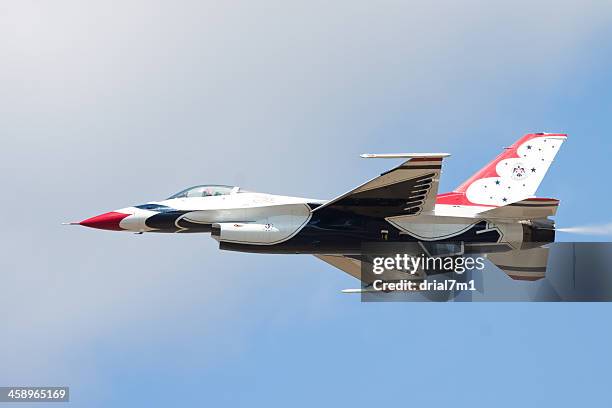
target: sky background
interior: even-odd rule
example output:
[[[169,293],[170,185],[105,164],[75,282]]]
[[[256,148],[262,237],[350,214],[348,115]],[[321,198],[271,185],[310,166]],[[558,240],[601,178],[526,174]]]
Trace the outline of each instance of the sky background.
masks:
[[[221,252],[209,235],[135,235],[59,225],[112,210],[165,197],[188,186],[201,183],[240,185],[248,190],[329,199],[387,169],[392,162],[359,159],[362,152],[445,151],[454,154],[446,163],[439,190],[451,190],[524,133],[532,132],[567,132],[570,136],[537,194],[562,199],[556,222],[565,227],[609,222],[612,95],[612,4],[608,1],[391,1],[225,2],[203,1],[0,1],[0,175],[4,232],[0,239],[0,385],[69,385],[73,407],[144,406],[366,406],[381,405],[474,406],[609,405],[612,329],[610,304],[458,303],[361,303],[359,297],[340,294],[341,289],[358,287],[356,281],[311,256],[275,256]],[[559,240],[601,240],[605,237],[559,235]]]

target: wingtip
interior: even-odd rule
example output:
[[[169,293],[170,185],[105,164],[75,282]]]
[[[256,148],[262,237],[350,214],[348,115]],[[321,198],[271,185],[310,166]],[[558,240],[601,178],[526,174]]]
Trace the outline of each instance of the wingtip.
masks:
[[[408,158],[427,158],[431,159],[436,158],[443,158],[451,156],[449,153],[388,153],[376,154],[366,153],[359,156],[362,158],[381,158],[385,159]]]
[[[363,290],[361,289],[343,289],[342,288],[341,293],[346,294],[358,294],[363,293]]]

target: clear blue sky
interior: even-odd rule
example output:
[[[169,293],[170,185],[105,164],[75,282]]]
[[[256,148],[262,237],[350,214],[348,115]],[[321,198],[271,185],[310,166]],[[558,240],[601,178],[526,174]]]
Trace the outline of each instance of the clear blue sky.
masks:
[[[63,227],[58,224],[163,197],[197,183],[236,184],[255,191],[329,199],[385,169],[386,162],[359,160],[359,152],[447,151],[453,154],[444,170],[440,189],[449,191],[522,134],[535,131],[566,132],[570,135],[538,194],[562,199],[557,221],[560,226],[609,223],[612,92],[612,8],[608,2],[518,1],[493,5],[486,1],[462,2],[283,2],[145,2],[9,1],[0,6],[0,110],[2,118],[0,152],[4,218],[0,263],[0,385],[70,385],[73,406],[347,406],[402,405],[500,407],[609,405],[612,329],[610,304],[457,303],[364,303],[339,291],[356,285],[349,277],[310,256],[266,256],[220,252],[209,236],[136,235]]]

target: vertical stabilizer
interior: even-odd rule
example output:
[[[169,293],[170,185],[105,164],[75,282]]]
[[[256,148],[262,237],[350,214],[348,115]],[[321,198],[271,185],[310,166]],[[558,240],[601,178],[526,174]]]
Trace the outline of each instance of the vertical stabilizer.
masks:
[[[449,193],[437,202],[454,200],[458,204],[492,206],[502,206],[521,201],[534,196],[546,173],[567,136],[566,134],[533,133],[525,135],[509,147],[505,148],[503,152],[492,161],[459,186],[453,193]]]

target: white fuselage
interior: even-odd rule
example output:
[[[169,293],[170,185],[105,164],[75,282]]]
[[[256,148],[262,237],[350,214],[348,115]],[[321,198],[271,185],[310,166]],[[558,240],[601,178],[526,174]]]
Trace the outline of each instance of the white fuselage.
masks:
[[[146,203],[151,209],[144,209],[137,206],[123,208],[115,211],[127,215],[119,224],[122,230],[140,233],[147,232],[210,232],[210,228],[199,230],[192,226],[214,226],[219,230],[213,236],[220,241],[237,244],[256,245],[272,245],[284,242],[296,235],[312,218],[312,206],[322,205],[328,201],[323,200],[249,192],[237,192],[232,194],[204,197],[190,197],[176,198]],[[477,214],[492,207],[479,207],[436,205],[434,213],[429,215],[387,217],[386,221],[401,231],[400,234],[406,234],[424,241],[449,240],[465,232],[484,219]],[[505,242],[520,242],[522,238],[522,226],[515,222],[497,222],[490,227],[499,231]],[[172,209],[172,225],[157,226],[149,221],[160,214],[157,207]]]

